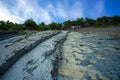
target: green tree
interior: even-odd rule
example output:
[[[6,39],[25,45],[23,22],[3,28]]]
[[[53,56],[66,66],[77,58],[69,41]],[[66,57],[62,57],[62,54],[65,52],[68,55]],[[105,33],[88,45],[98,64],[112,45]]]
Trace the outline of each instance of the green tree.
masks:
[[[0,30],[7,30],[7,28],[5,26],[6,22],[5,24],[5,21],[0,21]]]
[[[70,28],[71,25],[71,21],[69,20],[67,21],[66,21],[63,23],[64,27],[64,29]]]
[[[54,22],[53,21],[50,25],[49,23],[49,27],[53,30],[57,30],[61,29],[62,25],[62,24]]]
[[[76,25],[83,26],[85,26],[85,20],[82,18],[78,18],[76,21]]]
[[[51,30],[50,26],[46,25],[45,24],[44,30]]]
[[[114,15],[116,16],[111,17],[111,22],[110,20],[111,25],[120,25],[120,16]]]
[[[105,27],[110,25],[111,23],[110,24],[111,18],[110,17],[104,16],[102,17],[97,18],[96,23],[97,26],[101,26]]]
[[[24,25],[26,29],[31,30],[37,30],[38,28],[36,23],[34,23],[36,22],[32,20],[34,19],[28,19],[24,22],[23,26]]]
[[[0,29],[3,30],[16,31],[17,31],[21,29],[23,29],[21,25],[16,23],[11,22],[8,20],[9,21],[4,22],[6,21],[0,21]]]
[[[85,25],[88,26],[95,26],[95,20],[88,18],[86,18],[85,21]]]
[[[53,22],[50,24],[49,23],[49,27],[53,30],[55,30],[57,25],[57,23]]]
[[[58,31],[59,30],[62,29],[62,23],[58,23],[57,26]]]
[[[50,30],[50,27],[44,24],[46,23],[42,22],[39,24],[39,30],[42,31],[46,30]]]

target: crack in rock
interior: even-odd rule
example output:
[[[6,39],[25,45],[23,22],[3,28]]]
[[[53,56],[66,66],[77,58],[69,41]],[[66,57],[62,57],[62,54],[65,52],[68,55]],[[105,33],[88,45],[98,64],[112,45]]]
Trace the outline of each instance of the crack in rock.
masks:
[[[57,42],[57,44],[55,46],[55,51],[54,55],[55,59],[53,63],[52,62],[53,66],[53,71],[52,69],[51,73],[53,80],[57,80],[58,71],[59,65],[59,61],[62,60],[62,50],[63,44],[67,39],[67,35],[68,37],[69,32],[68,32],[64,39],[61,40]]]

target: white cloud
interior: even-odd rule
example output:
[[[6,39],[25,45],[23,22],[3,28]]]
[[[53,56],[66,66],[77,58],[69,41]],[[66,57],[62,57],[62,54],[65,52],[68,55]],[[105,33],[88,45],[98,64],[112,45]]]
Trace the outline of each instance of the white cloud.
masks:
[[[33,18],[33,20],[34,20],[38,23],[42,22],[43,21],[47,24],[51,23],[52,21],[51,17],[48,12],[48,11],[43,9],[38,5],[36,0],[12,0],[16,3],[10,7],[12,8],[10,9],[6,8],[6,7],[2,1],[0,1],[0,11],[2,11],[0,14],[1,20],[9,20],[13,22],[18,22],[19,23],[24,21],[29,18]]]
[[[14,20],[18,22],[22,21],[23,23],[24,19],[17,16],[12,16],[12,18],[16,19]]]
[[[51,4],[49,4],[48,7],[49,12],[53,14],[55,17],[56,15],[56,11],[53,5]]]
[[[64,6],[65,5],[59,4],[58,5],[56,9],[57,13],[58,18],[59,17],[66,18],[68,17],[67,12]]]
[[[62,3],[63,4],[58,3],[58,5],[56,9],[57,15],[59,17],[66,19],[74,19],[78,18],[83,17],[83,7],[81,6],[83,6],[81,1],[77,0],[76,0],[74,4],[72,5],[65,3],[66,4]],[[69,6],[68,7],[68,5],[69,5]]]
[[[19,16],[14,17],[9,10],[5,7],[4,6],[0,1],[0,12],[1,10],[0,15],[0,20],[8,21],[6,20],[8,20],[15,23],[15,22],[19,22],[19,20],[20,18],[18,17]],[[16,18],[19,18],[19,19],[17,21]]]
[[[58,18],[64,20],[73,19],[71,20],[78,18],[87,16],[84,14],[87,13],[88,13],[89,16],[96,17],[102,16],[105,10],[104,9],[104,1],[102,0],[98,0],[98,2],[93,2],[97,4],[91,6],[94,8],[89,8],[88,6],[88,10],[85,10],[85,7],[90,5],[88,5],[84,4],[88,1],[84,0],[84,2],[80,0],[74,0],[72,4],[69,2],[65,0],[59,1],[61,2],[56,1],[54,6],[51,2],[46,4],[47,6],[43,8],[42,8],[40,4],[38,4],[37,0],[13,0],[12,5],[8,4],[12,1],[6,2],[8,1],[3,1],[1,0],[0,3],[0,20],[9,20],[13,22],[16,22],[21,23],[25,21],[25,20],[29,18],[33,18],[33,20],[34,20],[38,23],[43,22],[43,21],[48,24],[57,19]],[[45,2],[44,0],[43,2]]]
[[[38,5],[36,0],[18,0],[17,5],[18,5],[16,10],[19,10],[16,12],[21,12],[24,14],[22,15],[24,19],[32,18],[38,23],[43,21],[48,24],[49,23],[52,21],[51,17],[48,12],[48,11],[43,9]]]

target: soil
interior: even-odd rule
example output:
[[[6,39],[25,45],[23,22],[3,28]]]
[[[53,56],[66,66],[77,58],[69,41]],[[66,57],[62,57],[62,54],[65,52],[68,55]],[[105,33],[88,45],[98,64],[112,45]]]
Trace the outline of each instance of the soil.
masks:
[[[73,30],[69,30],[71,31],[75,31],[83,33],[87,33],[98,34],[102,34],[105,35],[103,34],[108,35],[119,35],[120,37],[119,32],[120,34],[120,27],[119,26],[115,27],[117,26],[112,26],[108,27],[88,27],[80,28]]]

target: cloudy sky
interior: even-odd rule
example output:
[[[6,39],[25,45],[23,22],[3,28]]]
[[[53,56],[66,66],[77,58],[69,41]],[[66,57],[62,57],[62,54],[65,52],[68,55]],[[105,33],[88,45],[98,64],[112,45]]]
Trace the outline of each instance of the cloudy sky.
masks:
[[[103,16],[108,16],[119,15],[120,17],[120,0],[0,0],[0,20],[8,21],[7,20],[14,22],[21,23],[22,23],[27,19],[31,18],[38,23],[42,22],[46,22],[44,23],[48,24],[54,21],[57,22],[62,22],[69,19],[72,20],[83,17],[83,18],[87,17],[95,19],[95,18]]]

